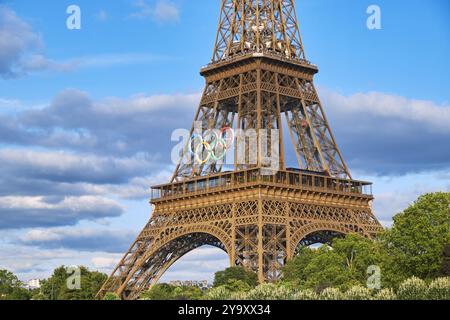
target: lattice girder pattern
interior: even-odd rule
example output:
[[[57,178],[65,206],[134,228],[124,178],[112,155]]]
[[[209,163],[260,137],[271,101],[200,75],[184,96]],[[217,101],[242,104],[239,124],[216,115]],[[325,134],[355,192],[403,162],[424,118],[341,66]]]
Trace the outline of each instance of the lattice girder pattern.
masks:
[[[237,65],[233,64],[223,68],[205,71],[204,75],[207,82],[195,120],[196,124],[201,122],[203,133],[213,129],[220,130],[225,127],[243,130],[254,130],[258,133],[265,129],[266,136],[258,135],[260,143],[266,149],[256,148],[256,161],[250,162],[251,157],[250,143],[245,143],[245,149],[238,140],[234,146],[234,170],[240,170],[273,165],[263,162],[267,158],[278,158],[278,167],[283,170],[286,166],[284,152],[282,117],[286,118],[289,132],[294,146],[299,168],[317,172],[326,172],[331,176],[352,178],[332,133],[313,83],[313,75],[318,71],[309,66],[292,65],[268,58],[249,58]],[[216,161],[212,157],[205,163],[199,163],[197,156],[187,151],[188,145],[181,154],[181,160],[174,173],[173,182],[198,176],[203,176],[223,171],[223,161],[231,160]],[[271,147],[274,142],[271,133],[273,128],[278,130],[279,138],[277,152],[273,151]],[[207,149],[197,148],[202,159],[206,157]],[[196,132],[193,126],[191,134]]]
[[[300,34],[293,0],[222,0],[220,19],[212,62],[201,70],[206,84],[190,133],[192,138],[202,135],[202,143],[193,147],[191,139],[180,152],[180,158],[170,184],[151,188],[158,196],[151,198],[154,209],[149,221],[99,292],[99,299],[107,292],[115,292],[125,299],[137,299],[143,291],[155,284],[169,267],[188,252],[204,245],[219,247],[229,255],[231,265],[239,265],[257,272],[259,282],[279,280],[283,265],[298,252],[299,248],[317,243],[331,243],[332,239],[350,233],[355,233],[370,238],[383,229],[371,210],[372,194],[364,189],[372,187],[370,183],[353,180],[335,140],[314,84],[314,77],[319,69],[306,60]],[[256,131],[256,148],[249,143],[251,136],[236,140],[230,151],[234,153],[230,168],[229,159],[212,157],[207,146],[214,145],[213,134],[208,137],[206,133],[231,128],[238,131]],[[292,169],[286,168],[284,132],[289,132],[299,167]],[[267,164],[267,158],[277,162],[279,170],[273,169],[273,163]],[[266,175],[269,166],[273,175]]]
[[[305,59],[305,56],[301,39],[293,0],[222,0],[220,19],[212,61],[217,62],[250,52],[265,53],[275,54],[285,58],[294,59]]]
[[[301,246],[317,243],[330,243],[332,238],[349,233],[357,233],[370,238],[381,228],[371,211],[370,204],[371,198],[362,196],[344,197],[331,194],[320,194],[312,192],[282,190],[262,186],[239,190],[230,190],[223,193],[189,199],[180,198],[176,204],[172,201],[162,201],[156,204],[156,209],[151,219],[101,290],[99,297],[108,292],[115,292],[125,299],[137,299],[142,292],[155,284],[169,267],[185,254],[204,245],[210,245],[220,248],[229,255],[231,265],[240,265],[257,272],[260,281],[275,281],[279,279],[281,270],[287,260],[291,259]]]

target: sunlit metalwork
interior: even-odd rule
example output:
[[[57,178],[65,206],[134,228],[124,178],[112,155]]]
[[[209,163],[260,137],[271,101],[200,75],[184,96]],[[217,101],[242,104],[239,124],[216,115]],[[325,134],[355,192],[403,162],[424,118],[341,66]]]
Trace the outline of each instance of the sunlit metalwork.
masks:
[[[372,194],[371,183],[353,180],[334,139],[312,79],[319,69],[306,60],[295,12],[293,0],[223,0],[216,42],[211,63],[200,71],[207,81],[195,120],[203,130],[230,128],[255,130],[259,136],[262,130],[279,129],[279,172],[266,176],[261,149],[258,145],[256,163],[247,164],[234,161],[234,169],[226,172],[221,161],[194,161],[195,156],[185,148],[170,184],[153,187],[151,203],[155,206],[151,219],[118,265],[99,293],[99,298],[107,292],[115,292],[125,299],[137,299],[142,291],[154,285],[169,267],[189,251],[204,245],[212,245],[225,251],[230,256],[230,265],[240,265],[256,271],[261,282],[279,280],[281,267],[293,257],[301,246],[317,243],[330,243],[333,238],[350,233],[356,233],[371,238],[382,228],[371,210]],[[283,135],[283,116],[291,137],[298,162],[298,168],[286,168]],[[250,151],[240,149],[235,143],[235,154]],[[271,144],[270,135],[264,143]]]

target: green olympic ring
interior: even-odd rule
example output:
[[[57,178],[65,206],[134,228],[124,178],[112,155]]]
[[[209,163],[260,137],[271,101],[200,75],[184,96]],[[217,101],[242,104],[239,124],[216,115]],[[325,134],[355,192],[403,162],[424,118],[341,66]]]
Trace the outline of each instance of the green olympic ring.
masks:
[[[220,130],[220,136],[217,131],[211,130],[207,130],[209,131],[206,135],[206,137],[195,134],[192,135],[189,145],[189,152],[194,155],[197,161],[202,165],[206,163],[212,158],[215,162],[222,160],[226,156],[227,150],[233,146],[234,142],[235,135],[233,129],[229,127],[225,127]],[[216,153],[217,152],[216,148],[220,146],[222,150],[221,154],[218,157]],[[201,156],[206,150],[207,152],[206,158],[202,159]],[[210,135],[212,135],[211,141],[207,141]],[[231,133],[231,140],[228,134]],[[227,136],[224,140],[223,135]],[[198,144],[196,144],[196,140],[198,140]]]

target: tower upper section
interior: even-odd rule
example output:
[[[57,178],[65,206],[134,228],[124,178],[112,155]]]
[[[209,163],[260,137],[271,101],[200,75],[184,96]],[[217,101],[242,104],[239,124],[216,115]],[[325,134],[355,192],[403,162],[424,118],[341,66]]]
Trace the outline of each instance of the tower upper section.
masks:
[[[294,0],[222,0],[220,18],[214,51],[212,59],[212,63],[220,62],[237,56],[252,53],[262,53],[273,54],[285,58],[295,60],[306,60],[298,25],[294,4]]]

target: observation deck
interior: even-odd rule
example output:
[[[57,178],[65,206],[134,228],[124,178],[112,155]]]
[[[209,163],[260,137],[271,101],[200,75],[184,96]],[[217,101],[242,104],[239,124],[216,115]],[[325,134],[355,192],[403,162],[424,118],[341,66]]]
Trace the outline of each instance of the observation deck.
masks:
[[[368,182],[330,177],[324,174],[300,170],[292,169],[278,171],[272,175],[263,174],[267,169],[256,168],[247,170],[227,172],[201,177],[190,178],[185,181],[151,187],[152,191],[151,203],[153,204],[164,201],[175,200],[181,198],[201,196],[207,194],[224,192],[232,190],[249,188],[263,186],[276,188],[289,189],[295,191],[305,191],[330,194],[334,194],[337,196],[349,196],[359,198],[373,199],[372,190],[372,183]]]

